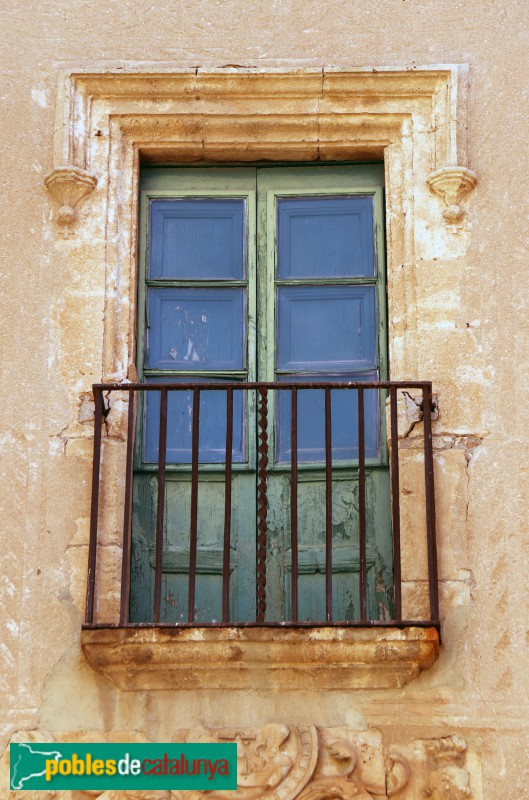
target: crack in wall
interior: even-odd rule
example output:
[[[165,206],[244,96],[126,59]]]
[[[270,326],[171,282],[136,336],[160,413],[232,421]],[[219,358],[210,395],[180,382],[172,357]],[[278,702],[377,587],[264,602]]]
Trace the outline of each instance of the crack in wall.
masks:
[[[487,434],[479,434],[471,433],[459,434],[444,432],[436,434],[432,438],[432,445],[435,454],[452,449],[464,451],[465,461],[466,491],[465,514],[465,527],[468,523],[470,503],[470,491],[471,475],[470,468],[478,450],[482,445]],[[415,437],[407,437],[399,440],[399,449],[404,450],[413,450],[422,451],[424,444],[424,436],[417,436]]]
[[[455,449],[464,450],[468,462],[473,458],[475,450],[482,445],[484,439],[487,434],[438,432],[432,436],[432,443],[434,452],[440,452],[451,449]],[[424,446],[424,436],[420,435],[413,437],[409,436],[399,439],[399,450],[423,450]]]

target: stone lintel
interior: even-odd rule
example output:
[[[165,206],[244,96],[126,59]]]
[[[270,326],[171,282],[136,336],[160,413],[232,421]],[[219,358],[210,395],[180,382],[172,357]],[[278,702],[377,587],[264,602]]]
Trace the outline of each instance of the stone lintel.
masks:
[[[290,629],[270,627],[128,628],[83,629],[81,636],[82,649],[91,666],[124,690],[267,689],[279,690],[368,689],[400,688],[418,676],[422,670],[430,668],[438,657],[439,635],[435,628],[332,628]]]

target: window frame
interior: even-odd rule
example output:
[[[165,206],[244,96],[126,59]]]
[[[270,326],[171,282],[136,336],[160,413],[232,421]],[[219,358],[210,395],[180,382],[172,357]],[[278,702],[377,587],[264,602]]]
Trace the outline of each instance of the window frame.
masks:
[[[316,279],[312,285],[365,285],[372,282],[376,287],[376,336],[378,380],[386,380],[389,372],[388,357],[387,275],[386,271],[384,217],[384,164],[380,162],[369,163],[339,162],[316,164],[309,162],[305,164],[273,165],[262,165],[262,169],[281,178],[283,185],[279,192],[267,185],[267,180],[262,178],[257,200],[258,212],[258,229],[265,228],[266,234],[258,239],[258,249],[265,244],[266,250],[259,253],[258,262],[267,266],[257,277],[258,305],[265,308],[266,331],[258,344],[261,348],[258,359],[261,380],[276,381],[278,372],[275,361],[277,352],[277,317],[278,301],[276,290],[279,285],[296,285],[296,281],[278,280],[277,249],[276,243],[278,234],[277,199],[285,197],[326,196],[341,193],[348,196],[361,195],[373,195],[374,251],[375,271],[372,280],[364,278]],[[270,399],[269,431],[270,441],[270,471],[284,471],[290,469],[288,462],[279,461],[276,457],[276,397]],[[365,458],[366,467],[386,467],[388,463],[388,451],[386,437],[382,434],[385,418],[385,401],[380,392],[380,455],[376,458]],[[303,179],[314,175],[315,168],[329,183],[326,187],[323,180],[317,190],[303,187]],[[357,466],[357,458],[336,462],[335,467],[345,472],[344,477],[351,477]],[[299,473],[324,473],[322,462],[299,462]],[[336,180],[340,167],[352,167],[352,171]],[[325,380],[325,373],[319,373],[315,378]],[[336,189],[343,179],[343,189]],[[333,171],[331,177],[327,177],[327,170]],[[351,182],[353,171],[356,175]]]
[[[256,192],[252,169],[239,168],[230,179],[230,187],[225,183],[227,174],[234,167],[192,167],[171,165],[170,167],[143,169],[140,176],[140,206],[138,277],[137,285],[136,362],[139,379],[164,377],[186,379],[190,382],[201,379],[253,381],[257,380],[256,365],[256,281],[257,277],[256,224]],[[148,286],[204,288],[220,284],[224,287],[246,286],[246,334],[243,346],[243,368],[239,370],[207,370],[188,370],[160,370],[145,368],[145,341],[148,324]],[[213,198],[244,199],[246,204],[244,254],[245,274],[242,280],[226,280],[218,281],[205,279],[189,280],[148,278],[148,269],[150,234],[150,201],[158,199],[181,198],[192,199]],[[246,457],[242,462],[234,462],[232,467],[235,472],[253,471],[256,458],[255,438],[248,435],[248,421],[256,412],[255,399],[249,394],[246,401],[244,430]],[[138,431],[135,448],[135,464],[143,471],[157,471],[157,464],[143,459],[145,448],[145,414],[142,406],[138,418]],[[191,464],[167,461],[166,472],[190,472]],[[223,463],[203,462],[198,465],[201,472],[218,472],[224,469]],[[193,182],[192,189],[171,186],[178,174],[184,187]]]
[[[276,369],[278,312],[278,287],[292,285],[375,286],[375,331],[378,380],[386,380],[388,375],[388,332],[384,218],[384,166],[382,162],[365,164],[350,162],[319,164],[309,162],[274,165],[258,163],[250,165],[215,165],[143,167],[140,178],[140,205],[137,316],[137,368],[140,379],[171,377],[191,381],[205,377],[205,370],[162,370],[145,367],[145,336],[148,325],[148,287],[247,286],[246,320],[246,368],[239,370],[207,370],[208,379],[254,380],[277,381],[280,371]],[[374,257],[373,276],[305,279],[279,279],[277,273],[278,199],[294,197],[325,197],[330,196],[373,197]],[[246,223],[244,253],[247,274],[243,280],[173,279],[148,278],[148,266],[150,239],[150,202],[159,199],[220,199],[244,199],[246,204]],[[245,414],[246,460],[232,463],[234,471],[254,471],[256,462],[255,436],[248,435],[249,427],[256,414],[256,399],[248,392]],[[270,469],[274,471],[289,470],[289,464],[278,457],[276,398],[273,392],[269,399]],[[380,392],[380,428],[379,457],[366,457],[366,467],[387,467],[388,449],[384,431],[385,411],[384,398]],[[143,460],[145,414],[141,413],[138,420],[136,463],[142,469],[156,471],[156,463]],[[300,473],[323,471],[322,461],[299,462]],[[358,461],[353,458],[335,462],[337,469],[354,471]],[[181,472],[190,470],[190,464],[167,461],[166,470]],[[202,462],[199,466],[200,472],[222,470],[222,463]],[[317,373],[315,379],[325,380],[325,373]],[[259,315],[256,307],[264,309]]]
[[[431,362],[429,345],[418,335],[424,310],[418,294],[434,258],[462,258],[470,240],[469,225],[455,235],[444,227],[439,199],[431,194],[427,178],[446,169],[448,177],[468,174],[466,167],[447,166],[467,163],[468,141],[464,134],[467,115],[468,65],[434,65],[411,69],[374,64],[358,68],[325,67],[314,70],[201,69],[66,71],[60,75],[54,142],[54,163],[73,166],[56,169],[92,173],[97,187],[84,207],[75,233],[80,240],[67,246],[80,249],[90,290],[85,314],[92,313],[97,347],[102,343],[101,370],[84,373],[87,392],[94,379],[113,384],[135,379],[138,182],[140,162],[169,163],[268,161],[364,160],[384,158],[387,190],[388,284],[392,325],[390,330],[391,380],[396,381],[422,374]],[[380,642],[387,634],[374,629],[363,631],[362,652],[348,661],[365,665],[369,675],[342,670],[346,640],[355,641],[356,631],[329,632],[327,646],[335,649],[322,665],[319,651],[324,630],[314,642],[306,631],[298,631],[301,650],[285,635],[285,653],[270,655],[271,666],[286,666],[289,654],[303,652],[310,667],[317,663],[318,670],[301,671],[296,662],[266,675],[274,688],[305,688],[307,674],[314,675],[314,688],[362,688],[380,686],[398,688],[434,662],[440,642],[434,617],[433,628],[387,632],[393,660],[400,635],[403,651],[394,670],[377,670]],[[203,658],[203,631],[83,630],[83,645],[92,665],[126,690],[151,687],[171,689],[184,686],[174,675],[190,673]],[[260,653],[266,630],[220,630],[210,637],[211,671],[197,676],[197,688],[255,687],[255,678],[248,668],[254,647]],[[99,619],[116,619],[116,596],[104,582],[99,589]],[[228,658],[232,642],[247,648],[219,681],[218,660]],[[123,416],[116,407],[109,430],[122,443]],[[121,508],[120,491],[113,507],[110,497],[103,513],[109,525]],[[109,480],[115,481],[114,461],[104,469]],[[93,526],[89,546],[94,553],[97,528]],[[445,376],[442,387],[450,393],[453,382]],[[405,651],[412,661],[404,673]],[[269,634],[275,648],[276,630]]]

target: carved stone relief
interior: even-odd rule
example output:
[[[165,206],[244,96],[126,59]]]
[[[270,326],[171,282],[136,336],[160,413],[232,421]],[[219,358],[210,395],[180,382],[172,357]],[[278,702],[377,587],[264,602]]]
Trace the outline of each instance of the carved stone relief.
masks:
[[[474,172],[464,167],[453,166],[440,168],[429,175],[427,182],[428,188],[444,202],[443,218],[447,224],[456,227],[463,221],[464,213],[460,206],[462,199],[474,189],[477,183],[477,177]]]
[[[465,740],[457,736],[452,736],[441,739],[433,740],[425,743],[425,748],[436,767],[429,773],[428,784],[425,795],[435,800],[461,800],[472,797],[469,774],[464,765],[467,747]]]
[[[392,791],[391,772],[388,779],[388,797],[395,795],[403,800],[419,798],[430,798],[434,800],[477,800],[477,795],[472,791],[470,774],[466,765],[467,743],[461,736],[452,735],[443,738],[416,740],[408,744],[396,747],[393,753],[393,759],[397,755],[401,763],[408,771],[405,791]],[[394,761],[393,772],[398,762]]]
[[[85,170],[75,166],[58,166],[45,176],[44,182],[48,190],[59,206],[55,216],[55,221],[60,227],[64,238],[68,238],[70,228],[77,219],[77,212],[76,207],[80,201],[93,191],[97,184],[97,179]]]
[[[238,746],[238,795],[244,800],[253,800],[258,797],[268,800],[288,800],[297,797],[310,778],[314,771],[318,755],[318,740],[316,730],[313,726],[300,726],[294,727],[281,724],[269,724],[260,728],[242,729],[230,728],[214,730],[195,728],[188,731],[184,739],[189,742],[236,742]],[[203,792],[174,792],[175,797],[197,800],[203,796]],[[215,800],[228,800],[232,796],[232,792],[207,792]]]
[[[235,796],[241,800],[372,800],[395,798],[399,800],[480,800],[472,785],[471,775],[466,763],[467,743],[458,735],[387,745],[381,732],[373,729],[356,731],[345,728],[318,728],[308,725],[292,726],[272,722],[261,727],[209,729],[200,726],[175,733],[174,742],[236,742],[238,746],[238,789]],[[202,800],[209,796],[210,800],[229,800],[234,797],[234,792],[170,791],[141,791],[131,792],[108,790],[102,793],[97,791],[55,792],[51,791],[31,793],[35,800],[67,800]],[[148,741],[143,735],[119,736],[97,732],[90,734],[52,734],[42,731],[17,732],[11,742],[110,741]],[[9,775],[9,753],[8,748],[0,762],[0,784],[7,790]],[[9,796],[14,800],[21,800],[25,792],[12,792]]]

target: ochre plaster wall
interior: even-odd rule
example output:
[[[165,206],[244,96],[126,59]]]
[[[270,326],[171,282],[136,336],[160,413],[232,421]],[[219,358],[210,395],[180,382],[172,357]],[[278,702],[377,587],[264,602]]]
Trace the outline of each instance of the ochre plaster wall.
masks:
[[[3,48],[0,88],[3,109],[1,262],[2,266],[2,542],[0,577],[3,623],[0,671],[3,692],[0,733],[3,746],[16,731],[38,729],[56,734],[136,732],[165,741],[192,727],[250,727],[273,723],[354,731],[379,729],[387,746],[455,735],[466,739],[474,797],[529,797],[526,773],[528,718],[526,533],[529,486],[524,437],[529,425],[525,388],[529,346],[525,325],[528,292],[527,233],[529,174],[526,116],[529,70],[526,52],[528,20],[526,2],[402,0],[244,2],[104,2],[3,4]],[[416,248],[417,301],[422,326],[417,378],[437,380],[445,390],[436,431],[443,645],[437,664],[403,689],[325,693],[245,691],[123,693],[91,670],[81,657],[79,641],[83,601],[91,458],[90,426],[79,423],[79,399],[102,374],[105,242],[62,241],[52,221],[53,207],[42,182],[54,164],[55,101],[60,71],[256,68],[262,70],[387,66],[408,69],[435,64],[468,64],[468,88],[458,136],[460,154],[479,179],[478,187],[464,204],[468,214],[464,252],[452,260],[437,259],[430,246]],[[87,203],[80,211],[81,227],[91,208]]]

